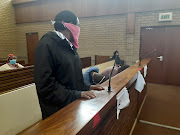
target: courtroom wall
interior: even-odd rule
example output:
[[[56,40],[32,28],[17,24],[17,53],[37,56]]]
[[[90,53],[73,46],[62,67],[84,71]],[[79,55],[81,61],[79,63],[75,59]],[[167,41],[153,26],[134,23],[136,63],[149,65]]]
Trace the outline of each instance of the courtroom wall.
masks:
[[[15,23],[15,19],[14,10],[11,3],[11,0],[0,0],[0,60],[4,60],[6,58],[7,60],[7,55],[10,53],[14,53],[16,56],[16,48],[15,31],[15,27],[16,27]]]
[[[17,23],[38,22],[47,21],[53,19],[57,12],[64,10],[71,10],[75,13],[80,17],[90,17],[106,15],[110,15],[128,13],[139,12],[143,12],[160,10],[175,9],[180,8],[180,1],[178,0],[12,0],[14,5],[15,10],[16,20]],[[32,2],[27,2],[30,1]]]
[[[79,43],[80,48],[78,50],[80,57],[92,57],[92,63],[94,63],[95,59],[95,55],[106,55],[111,56],[113,52],[113,51],[118,50],[120,51],[120,56],[124,59],[126,55],[126,39],[126,27],[126,16],[126,14],[122,15],[102,16],[100,17],[80,18],[80,26],[81,30],[80,34]],[[16,31],[17,48],[17,52],[19,56],[27,57],[26,33],[38,32],[39,38],[39,40],[42,36],[44,34],[48,31],[52,31],[53,30],[53,26],[50,21],[46,22],[29,23],[21,24],[17,24]]]
[[[79,41],[80,48],[78,50],[80,57],[92,57],[92,63],[93,65],[95,60],[94,55],[107,55],[111,56],[114,50],[118,50],[120,53],[120,57],[126,61],[126,64],[130,65],[135,63],[135,61],[139,59],[140,39],[140,28],[147,26],[159,26],[180,25],[180,8],[175,10],[167,10],[151,12],[135,13],[135,34],[126,34],[127,22],[127,14],[115,15],[104,16],[84,18],[80,18],[80,22],[81,22],[80,26],[81,30]],[[50,30],[53,30],[53,25],[49,22],[28,23],[22,24],[18,24],[16,28],[17,38],[16,37],[17,43],[17,54],[20,56],[27,57],[26,33],[37,32],[39,33],[39,39],[45,33]],[[173,22],[158,22],[159,13],[163,13],[164,12],[173,12]]]
[[[46,32],[54,30],[53,29],[53,25],[49,22],[36,22],[38,23],[33,23],[17,24],[16,27],[16,45],[17,51],[16,51],[19,57],[23,58],[26,62],[28,61],[27,46],[26,37],[26,33],[31,33],[38,32],[38,34],[39,40]]]
[[[81,23],[80,28],[81,26],[81,32],[79,40],[80,49],[79,47],[78,51],[81,57],[92,57],[92,64],[94,64],[94,55],[107,55],[111,56],[114,50],[118,50],[120,53],[120,57],[126,61],[126,63],[130,65],[135,63],[135,61],[139,59],[140,37],[140,28],[142,27],[155,26],[159,26],[180,25],[180,9],[174,9],[170,10],[165,10],[149,12],[143,12],[135,13],[135,34],[126,34],[127,24],[127,14],[113,15],[80,18]],[[9,53],[13,53],[18,56],[20,60],[23,59],[27,61],[27,50],[26,37],[26,33],[38,32],[39,36],[39,40],[48,30],[53,31],[53,25],[49,21],[32,23],[15,24],[15,17],[14,10],[11,4],[11,0],[1,0],[0,3],[0,59],[5,59]],[[173,22],[158,22],[158,17],[159,13],[163,13],[164,12],[173,12]]]

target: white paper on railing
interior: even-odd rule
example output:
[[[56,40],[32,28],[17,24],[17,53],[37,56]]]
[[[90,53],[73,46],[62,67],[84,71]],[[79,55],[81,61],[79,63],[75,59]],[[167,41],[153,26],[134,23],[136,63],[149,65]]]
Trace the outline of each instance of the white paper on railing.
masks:
[[[128,106],[130,102],[129,95],[129,94],[126,87],[124,87],[117,95],[116,97],[117,101],[117,119],[119,119],[119,116],[120,110]]]
[[[146,84],[144,79],[141,73],[139,72],[141,71],[138,71],[138,75],[137,80],[135,85],[135,89],[140,92],[144,89],[144,85]]]
[[[147,73],[147,65],[145,65],[144,68],[144,79],[146,77]]]

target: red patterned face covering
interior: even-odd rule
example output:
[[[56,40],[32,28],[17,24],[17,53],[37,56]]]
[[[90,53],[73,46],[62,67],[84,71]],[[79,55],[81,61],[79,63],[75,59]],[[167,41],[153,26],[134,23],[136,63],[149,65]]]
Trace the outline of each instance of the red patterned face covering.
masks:
[[[80,32],[80,28],[77,26],[73,24],[69,23],[64,23],[65,26],[69,29],[72,34],[74,41],[71,43],[77,48],[79,48],[78,41],[79,36]]]

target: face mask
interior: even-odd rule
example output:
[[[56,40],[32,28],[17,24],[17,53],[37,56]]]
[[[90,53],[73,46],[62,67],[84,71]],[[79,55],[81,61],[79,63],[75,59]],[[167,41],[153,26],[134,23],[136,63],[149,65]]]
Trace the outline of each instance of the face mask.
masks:
[[[72,35],[74,40],[75,41],[71,42],[76,48],[79,48],[78,41],[79,36],[80,32],[80,28],[77,26],[73,24],[69,23],[64,23],[64,25],[68,28]]]
[[[14,60],[10,60],[10,64],[14,65],[16,63],[16,59],[12,59]]]

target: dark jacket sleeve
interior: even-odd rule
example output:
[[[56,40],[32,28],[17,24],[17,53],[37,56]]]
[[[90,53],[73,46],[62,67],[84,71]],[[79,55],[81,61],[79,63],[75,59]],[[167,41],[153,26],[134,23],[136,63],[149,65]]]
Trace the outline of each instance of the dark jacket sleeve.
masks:
[[[54,104],[65,104],[65,105],[71,102],[76,99],[81,97],[81,91],[67,89],[64,85],[60,84],[56,79],[54,74],[55,74],[54,70],[55,68],[54,59],[51,51],[48,44],[44,44],[38,43],[42,45],[38,45],[35,50],[34,69],[34,79],[36,84],[38,96],[45,101],[50,102]]]
[[[84,91],[88,91],[89,90],[91,85],[85,83],[85,81],[83,79],[84,85]]]

